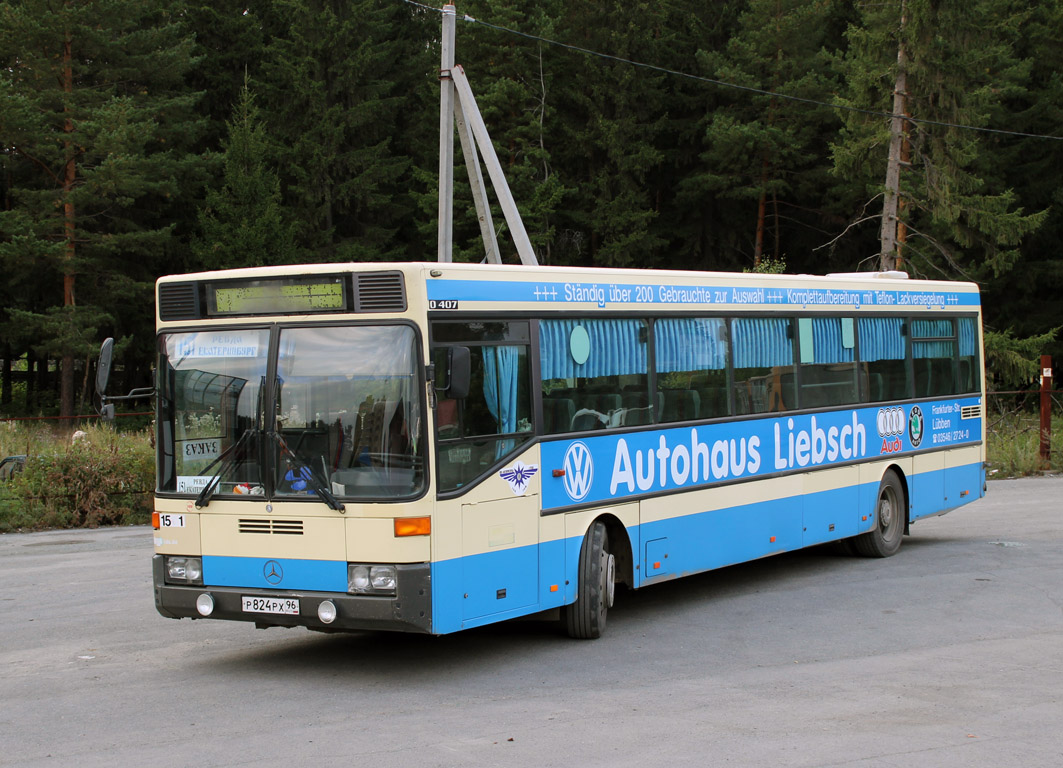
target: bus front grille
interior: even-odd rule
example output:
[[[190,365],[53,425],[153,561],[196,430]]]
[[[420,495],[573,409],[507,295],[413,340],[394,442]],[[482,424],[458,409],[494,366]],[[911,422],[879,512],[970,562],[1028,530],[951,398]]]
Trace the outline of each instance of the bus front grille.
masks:
[[[303,522],[299,520],[274,520],[266,518],[240,518],[238,522],[238,529],[240,533],[257,534],[303,535]]]

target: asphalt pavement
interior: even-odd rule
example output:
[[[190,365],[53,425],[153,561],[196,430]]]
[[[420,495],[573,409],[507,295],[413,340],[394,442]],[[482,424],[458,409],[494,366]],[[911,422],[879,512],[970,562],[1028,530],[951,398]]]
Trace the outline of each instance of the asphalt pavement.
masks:
[[[897,556],[880,561],[849,557],[831,546],[780,556],[633,592],[620,592],[605,637],[596,641],[570,641],[550,622],[513,622],[443,637],[372,633],[323,635],[301,630],[255,630],[251,624],[164,619],[154,611],[150,581],[151,531],[145,527],[0,535],[0,765],[23,766],[272,766],[607,766],[664,765],[805,766],[1060,766],[1063,760],[1063,478],[993,481],[987,498],[946,516],[916,523]]]

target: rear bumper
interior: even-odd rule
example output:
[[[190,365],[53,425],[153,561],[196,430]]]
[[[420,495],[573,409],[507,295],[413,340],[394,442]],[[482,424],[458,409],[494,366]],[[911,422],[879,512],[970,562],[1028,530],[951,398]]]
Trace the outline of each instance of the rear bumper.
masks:
[[[295,590],[268,590],[253,588],[221,586],[181,586],[164,584],[163,555],[154,555],[152,564],[155,606],[160,614],[169,618],[215,619],[254,622],[258,627],[281,626],[291,627],[300,626],[322,631],[363,630],[384,630],[432,633],[430,566],[426,564],[397,565],[398,584],[396,597],[360,596],[342,593]],[[300,615],[286,615],[243,612],[242,596],[293,598],[299,599]],[[337,610],[337,618],[330,624],[323,623],[317,616],[318,606],[325,600],[333,601]],[[196,598],[207,593],[214,599],[214,609],[209,617],[202,617],[196,609]]]

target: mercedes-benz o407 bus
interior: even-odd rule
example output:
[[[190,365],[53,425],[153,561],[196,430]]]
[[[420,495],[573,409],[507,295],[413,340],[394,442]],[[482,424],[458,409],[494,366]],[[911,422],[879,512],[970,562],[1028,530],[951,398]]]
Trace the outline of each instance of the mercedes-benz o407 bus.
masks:
[[[155,506],[154,596],[163,616],[251,621],[260,626],[302,626],[321,631],[383,629],[439,634],[557,609],[571,636],[600,636],[618,583],[631,589],[803,547],[839,540],[866,556],[892,556],[912,524],[982,497],[985,485],[984,394],[979,293],[973,284],[908,280],[895,272],[823,277],[423,263],[260,268],[164,277],[157,282],[157,393],[158,479]]]

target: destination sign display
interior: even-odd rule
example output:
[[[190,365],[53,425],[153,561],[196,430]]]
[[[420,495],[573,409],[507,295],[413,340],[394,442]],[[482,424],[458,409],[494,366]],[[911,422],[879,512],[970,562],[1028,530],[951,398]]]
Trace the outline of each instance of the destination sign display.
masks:
[[[323,276],[312,278],[301,278],[263,279],[207,284],[207,308],[209,316],[295,314],[344,311],[347,307],[344,278],[337,276]]]

